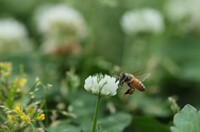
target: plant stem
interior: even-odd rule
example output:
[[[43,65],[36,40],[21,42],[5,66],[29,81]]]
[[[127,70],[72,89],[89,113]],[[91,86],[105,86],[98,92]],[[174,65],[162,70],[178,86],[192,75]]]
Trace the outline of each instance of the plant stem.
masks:
[[[34,126],[31,122],[30,124],[33,132],[35,132],[36,131]]]
[[[99,107],[100,99],[101,97],[99,93],[98,98],[96,104],[94,116],[93,121],[93,127],[92,132],[95,132],[96,130],[96,125],[98,114]]]

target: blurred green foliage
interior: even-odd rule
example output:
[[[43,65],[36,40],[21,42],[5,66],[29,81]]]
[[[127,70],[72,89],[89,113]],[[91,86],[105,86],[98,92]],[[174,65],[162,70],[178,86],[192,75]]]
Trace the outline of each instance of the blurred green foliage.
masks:
[[[137,92],[132,95],[124,96],[124,91],[129,88],[125,86],[120,88],[118,94],[113,98],[106,98],[102,100],[102,106],[99,116],[100,118],[99,123],[102,131],[108,132],[113,131],[122,131],[129,132],[133,131],[144,132],[150,130],[168,132],[173,118],[173,113],[167,100],[168,96],[175,96],[179,105],[182,107],[186,104],[191,104],[199,108],[200,78],[200,47],[199,43],[200,41],[199,34],[194,32],[186,33],[177,32],[177,25],[170,22],[166,17],[164,10],[166,1],[160,0],[149,1],[147,0],[136,1],[128,0],[86,0],[82,1],[76,0],[51,0],[47,1],[31,0],[8,0],[4,1],[0,1],[0,18],[13,17],[25,24],[28,30],[28,35],[33,41],[34,49],[32,52],[24,54],[9,54],[0,56],[0,61],[9,61],[13,63],[13,69],[16,74],[19,65],[24,65],[25,71],[28,72],[28,78],[32,78],[38,76],[45,82],[49,82],[53,84],[53,88],[46,93],[42,92],[38,92],[38,98],[42,97],[42,94],[47,94],[46,98],[49,109],[49,115],[47,123],[45,124],[48,131],[90,131],[95,102],[95,97],[87,93],[83,88],[85,78],[90,75],[97,73],[109,74],[117,77],[122,70],[129,73],[140,72],[151,72],[151,77],[143,83],[146,85],[146,93],[141,93]],[[43,37],[37,30],[36,22],[34,20],[34,12],[41,6],[47,4],[55,5],[60,3],[70,6],[78,10],[82,14],[86,21],[89,34],[86,39],[80,41],[81,49],[81,54],[72,56],[53,56],[43,55],[40,46],[42,45]],[[165,31],[160,34],[141,34],[134,36],[125,34],[120,24],[122,16],[126,11],[141,9],[147,7],[158,9],[163,16],[165,24]],[[65,103],[63,108],[59,109],[58,104]],[[113,111],[107,106],[111,101]],[[74,85],[74,80],[79,81]],[[61,114],[66,111],[68,114]],[[53,115],[52,111],[56,111]]]

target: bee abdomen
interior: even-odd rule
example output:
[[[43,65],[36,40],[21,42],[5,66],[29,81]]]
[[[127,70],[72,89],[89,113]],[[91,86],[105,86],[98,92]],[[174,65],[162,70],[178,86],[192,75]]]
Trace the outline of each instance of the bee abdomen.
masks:
[[[142,82],[137,79],[133,79],[129,84],[129,86],[137,89],[140,91],[145,91],[145,87],[142,83]]]
[[[137,89],[141,91],[145,91],[145,87],[140,81],[139,87]]]

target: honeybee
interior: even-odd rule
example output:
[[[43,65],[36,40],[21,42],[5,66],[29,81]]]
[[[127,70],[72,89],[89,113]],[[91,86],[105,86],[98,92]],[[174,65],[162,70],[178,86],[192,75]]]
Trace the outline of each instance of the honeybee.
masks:
[[[125,82],[129,87],[129,89],[124,93],[126,94],[130,94],[130,95],[134,93],[135,89],[136,89],[142,92],[145,91],[145,87],[142,82],[151,75],[149,74],[151,73],[144,73],[138,76],[135,76],[131,74],[122,72],[121,74],[120,72],[119,79],[119,84],[122,86]]]

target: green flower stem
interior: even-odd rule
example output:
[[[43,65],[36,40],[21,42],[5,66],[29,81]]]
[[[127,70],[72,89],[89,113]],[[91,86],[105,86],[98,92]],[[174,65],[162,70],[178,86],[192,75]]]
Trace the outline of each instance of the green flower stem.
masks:
[[[36,132],[34,125],[31,123],[30,124],[33,132]]]
[[[98,98],[96,104],[94,117],[93,120],[93,127],[92,132],[95,132],[96,130],[96,125],[98,114],[99,106],[101,97],[99,93]]]

